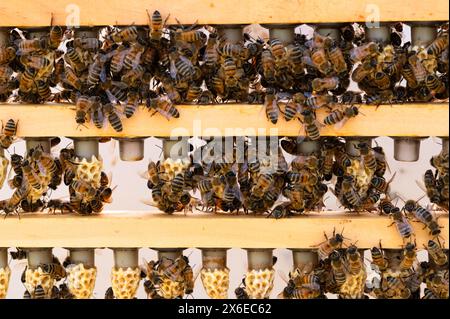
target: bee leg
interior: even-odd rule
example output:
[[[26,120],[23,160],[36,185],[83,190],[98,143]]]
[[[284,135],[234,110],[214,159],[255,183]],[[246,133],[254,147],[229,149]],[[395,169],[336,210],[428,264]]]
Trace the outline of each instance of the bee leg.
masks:
[[[395,223],[396,222],[392,222],[391,224],[386,227],[392,227]]]

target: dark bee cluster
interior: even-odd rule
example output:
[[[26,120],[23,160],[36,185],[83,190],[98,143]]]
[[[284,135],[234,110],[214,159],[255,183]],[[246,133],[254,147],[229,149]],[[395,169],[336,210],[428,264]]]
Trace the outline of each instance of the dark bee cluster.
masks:
[[[73,148],[62,148],[59,158],[62,168],[64,184],[69,187],[70,200],[68,202],[59,200],[51,200],[47,203],[46,207],[54,211],[59,210],[62,214],[66,211],[71,212],[76,212],[82,215],[90,215],[94,213],[98,213],[102,211],[105,203],[112,203],[112,194],[113,190],[110,186],[110,178],[104,171],[100,171],[100,176],[88,176],[76,170],[84,170],[84,166],[88,164],[84,158],[81,162],[76,156]],[[94,167],[89,168],[94,170]]]
[[[346,149],[346,144],[338,138],[322,138],[314,151],[307,153],[300,152],[300,139],[287,137],[282,139],[277,147],[278,152],[273,152],[262,158],[258,157],[249,140],[245,141],[243,154],[237,147],[238,143],[235,143],[232,150],[218,159],[205,157],[198,163],[193,161],[197,153],[205,154],[205,150],[213,148],[209,143],[196,149],[191,157],[175,162],[170,158],[158,163],[150,162],[146,174],[148,188],[152,190],[152,198],[155,206],[168,213],[197,208],[212,212],[222,211],[227,212],[238,212],[242,210],[246,213],[264,214],[270,212],[270,216],[279,218],[314,210],[320,211],[324,206],[323,197],[327,193],[329,181],[336,175],[335,194],[343,206],[352,211],[370,211],[375,210],[382,194],[387,194],[389,182],[383,178],[387,165],[381,146],[370,148],[367,143],[356,144],[359,155],[349,155]],[[286,160],[283,151],[294,157],[289,165]],[[194,199],[198,190],[199,199]]]
[[[381,47],[372,41],[353,50],[351,58],[358,65],[352,74],[352,79],[357,82],[360,89],[365,92],[365,99],[367,103],[378,105],[385,102],[428,101],[435,99],[448,99],[448,81],[447,77],[448,69],[448,58],[448,24],[442,26],[436,39],[427,47],[412,47],[409,42],[402,44],[401,37],[397,36],[398,32],[402,32],[403,26],[397,23],[392,30],[391,43]],[[406,79],[406,85],[403,85],[402,79]]]
[[[11,154],[11,165],[14,175],[8,182],[9,185],[14,191],[10,198],[2,201],[1,209],[7,215],[14,212],[33,212],[41,210],[45,207],[49,192],[56,189],[62,181],[62,167],[59,159],[49,153],[45,152],[41,146],[37,146],[32,148],[23,156],[16,154]]]
[[[76,212],[83,215],[88,215],[101,212],[105,203],[110,203],[112,199],[112,190],[110,186],[110,179],[104,171],[99,172],[99,180],[85,178],[77,171],[84,168],[85,163],[77,159],[73,148],[62,148],[58,157],[46,152],[41,145],[32,148],[23,156],[16,154],[11,154],[11,166],[14,176],[7,182],[14,191],[10,198],[0,201],[1,209],[5,214],[42,211],[47,208],[50,212],[71,213]],[[70,200],[66,201],[59,199],[50,199],[51,192],[56,189],[62,182],[69,187]],[[60,143],[60,138],[52,138],[50,147],[54,147]]]
[[[349,210],[365,210],[369,211],[374,210],[381,196],[389,193],[389,185],[392,180],[387,182],[384,177],[387,167],[386,159],[382,148],[378,146],[372,148],[367,142],[361,141],[357,141],[353,144],[350,140],[345,144],[335,139],[329,139],[325,145],[325,151],[331,158],[334,154],[334,162],[332,166],[332,172],[337,177],[334,188],[334,194],[342,205]],[[349,143],[352,150],[345,149],[349,147]]]
[[[433,240],[429,240],[425,248],[428,254],[428,261],[417,262],[417,255],[418,251],[415,243],[408,243],[403,249],[400,254],[388,257],[381,247],[374,247],[370,250],[372,258],[371,267],[377,274],[373,279],[366,284],[366,292],[375,298],[384,299],[419,299],[421,295],[421,286],[425,285],[425,287],[422,299],[446,299],[449,297],[448,272],[448,256],[442,248],[439,242]]]
[[[326,237],[325,241],[318,245],[319,262],[302,264],[290,272],[287,285],[279,295],[279,298],[290,299],[311,299],[326,298],[325,293],[336,294],[342,299],[365,299],[371,297],[381,299],[448,299],[449,288],[448,283],[448,257],[437,240],[429,240],[425,249],[428,255],[428,261],[418,262],[418,250],[415,244],[411,242],[407,243],[400,251],[388,254],[381,246],[381,241],[379,247],[373,247],[370,251],[370,269],[366,269],[364,261],[364,250],[360,250],[353,244],[343,249],[345,238],[342,234],[333,233],[333,237]],[[374,271],[375,275],[369,281],[368,274]],[[424,284],[426,288],[421,295],[421,288]]]
[[[435,171],[431,169],[427,170],[424,175],[423,180],[428,198],[429,198],[431,203],[435,204],[442,208],[448,212],[449,208],[449,156],[448,151],[443,150],[437,155],[433,156],[430,160],[430,162],[433,167]]]
[[[284,290],[280,293],[279,297],[286,299],[320,299],[327,298],[325,293],[337,294],[340,299],[363,299],[368,298],[365,294],[365,283],[367,275],[363,258],[363,251],[360,252],[356,246],[352,244],[346,249],[342,248],[344,239],[343,234],[333,234],[331,238],[326,238],[326,241],[320,244],[318,248],[319,258],[319,262],[315,264],[311,263],[303,264],[291,271],[289,275],[289,280]]]
[[[359,114],[357,103],[375,104],[412,101],[425,101],[448,98],[448,23],[439,27],[437,38],[426,47],[412,46],[402,40],[403,24],[393,24],[390,39],[385,43],[371,42],[360,24],[348,24],[342,27],[337,36],[325,35],[315,31],[311,39],[297,33],[292,43],[286,43],[275,37],[266,42],[247,33],[238,41],[227,37],[223,30],[207,26],[166,25],[158,10],[149,15],[149,27],[128,26],[104,28],[99,36],[68,29],[52,26],[47,34],[37,37],[15,29],[11,33],[11,44],[0,48],[0,98],[5,101],[11,94],[19,101],[33,103],[52,101],[66,101],[76,105],[76,121],[80,126],[92,121],[96,127],[102,128],[106,120],[116,131],[123,131],[122,119],[132,117],[140,103],[144,103],[147,109],[161,114],[167,118],[180,116],[174,104],[185,103],[206,104],[231,101],[264,104],[267,118],[275,124],[281,112],[287,120],[298,119],[303,123],[305,132],[311,139],[318,139],[320,126],[340,124]],[[315,111],[323,107],[330,112],[321,124],[317,122]],[[352,79],[364,94],[348,90]]]
[[[18,89],[14,99],[28,103],[42,103],[50,100],[52,96],[51,87],[56,87],[60,81],[60,71],[64,71],[64,61],[60,58],[63,52],[57,49],[63,40],[63,29],[58,26],[52,26],[49,31],[39,31],[40,37],[27,37],[26,32],[15,29],[10,33],[11,45],[0,48],[0,101],[6,101],[14,90]]]

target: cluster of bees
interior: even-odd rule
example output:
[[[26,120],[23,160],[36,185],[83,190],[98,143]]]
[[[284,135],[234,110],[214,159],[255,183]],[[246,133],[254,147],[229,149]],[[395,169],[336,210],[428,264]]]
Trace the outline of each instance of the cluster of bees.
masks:
[[[433,156],[430,160],[430,162],[433,167],[435,171],[434,173],[432,169],[427,170],[424,174],[423,181],[425,186],[425,190],[430,202],[437,205],[441,208],[447,211],[449,210],[449,158],[448,151],[443,151],[437,155]]]
[[[49,297],[52,299],[73,299],[73,296],[65,282],[67,277],[67,273],[66,269],[71,266],[71,261],[69,257],[66,258],[63,263],[53,254],[51,263],[41,264],[37,267],[40,269],[43,276],[48,276],[51,280],[47,281],[54,283],[48,292],[44,289],[48,288],[42,284],[38,284],[30,289],[26,289],[23,296],[24,299],[46,299]],[[14,260],[24,260],[28,257],[27,251],[17,247],[17,251],[10,252],[11,258]],[[26,266],[21,276],[21,281],[26,287],[26,275],[28,266]]]
[[[411,47],[411,43],[407,42],[402,45],[401,34],[403,28],[401,24],[396,24],[392,29],[391,42],[383,47],[379,47],[376,43],[371,42],[354,49],[352,59],[357,65],[352,74],[352,80],[356,82],[361,90],[365,92],[365,102],[378,105],[384,102],[429,101],[435,98],[440,100],[448,98],[448,81],[447,77],[448,69],[448,24],[440,26],[437,38],[426,47],[417,46]],[[406,85],[402,85],[402,79],[406,80]]]
[[[389,43],[368,42],[361,26],[357,24],[347,24],[341,28],[338,38],[314,33],[312,38],[297,34],[291,44],[276,38],[265,41],[253,38],[246,32],[239,42],[229,40],[223,32],[210,26],[167,25],[158,10],[149,16],[149,27],[128,26],[104,28],[100,36],[87,35],[52,25],[47,35],[35,38],[15,29],[11,32],[11,45],[0,49],[0,96],[3,100],[17,88],[16,100],[35,103],[50,101],[65,101],[75,104],[77,124],[81,125],[92,121],[96,127],[102,128],[106,119],[116,131],[123,131],[122,118],[133,116],[139,104],[144,102],[146,108],[169,118],[180,116],[173,104],[184,103],[209,103],[232,101],[264,104],[267,117],[272,123],[276,123],[281,112],[287,121],[296,118],[303,123],[306,134],[312,139],[318,139],[319,128],[323,125],[341,124],[360,113],[354,104],[364,102],[374,104],[448,98],[448,37],[447,24],[440,26],[437,38],[428,47],[411,47],[410,42],[402,44],[402,23],[393,24]],[[315,110],[325,107],[330,112],[321,124],[316,119]],[[351,80],[355,81],[363,94],[347,90]]]

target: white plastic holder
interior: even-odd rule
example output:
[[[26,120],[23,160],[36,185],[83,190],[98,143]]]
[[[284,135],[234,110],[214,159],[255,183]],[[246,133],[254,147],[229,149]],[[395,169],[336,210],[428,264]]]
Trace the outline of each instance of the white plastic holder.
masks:
[[[315,141],[307,139],[304,139],[302,142],[298,143],[298,153],[304,156],[307,156],[317,152],[320,151],[320,141]]]
[[[138,252],[139,252],[138,248],[113,248],[114,258],[114,263],[115,267],[120,268],[126,269],[129,268],[134,269],[138,267],[139,265],[138,256]]]
[[[293,258],[293,263],[294,269],[301,269],[306,270],[305,267],[307,266],[311,267],[310,271],[312,271],[314,267],[318,264],[319,260],[318,254],[316,251],[304,249],[291,249]]]
[[[82,264],[86,267],[91,268],[91,267],[95,267],[95,250],[91,248],[69,248],[69,253],[71,261],[74,264]]]

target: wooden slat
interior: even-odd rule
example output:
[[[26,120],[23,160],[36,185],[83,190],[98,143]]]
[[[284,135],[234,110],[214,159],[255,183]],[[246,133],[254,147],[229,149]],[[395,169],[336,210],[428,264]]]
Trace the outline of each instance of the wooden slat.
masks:
[[[164,17],[170,13],[169,23],[176,23],[174,18],[178,18],[183,24],[191,24],[196,21],[200,24],[239,24],[266,23],[289,23],[293,24],[331,22],[365,22],[374,11],[379,8],[379,21],[448,21],[449,7],[447,0],[431,0],[427,1],[407,0],[307,0],[193,0],[152,1],[144,0],[98,0],[94,1],[84,0],[6,0],[0,2],[0,26],[49,26],[52,12],[54,16],[54,24],[66,25],[74,9],[79,10],[79,24],[83,26],[102,25],[125,25],[130,24],[143,25],[147,24],[146,8],[152,11],[158,9]]]
[[[225,248],[230,247],[253,248],[308,248],[323,241],[323,232],[330,234],[334,228],[340,232],[344,227],[344,235],[353,242],[357,241],[360,248],[369,248],[378,244],[381,238],[385,248],[401,248],[402,241],[395,227],[388,227],[391,223],[391,218],[365,214],[321,212],[303,216],[277,220],[263,217],[218,215],[197,213],[186,215],[180,214],[170,215],[154,212],[105,212],[99,215],[86,217],[71,215],[54,215],[42,214],[22,215],[20,219],[15,216],[10,216],[0,222],[0,247],[153,247],[158,248],[181,247],[210,247]],[[427,230],[423,230],[422,223],[411,222],[416,232],[417,247],[422,247],[430,238]],[[443,227],[441,240],[448,248],[449,226],[448,213],[438,221]]]
[[[177,106],[180,112],[180,118],[167,120],[159,114],[152,116],[148,111],[141,109],[130,119],[123,118],[124,130],[119,133],[114,131],[109,124],[100,130],[89,124],[88,128],[76,125],[74,118],[75,113],[70,106],[54,105],[0,105],[0,118],[4,123],[10,118],[19,120],[18,137],[54,136],[71,136],[75,137],[98,136],[128,137],[163,136],[260,136],[267,135],[290,136],[304,135],[304,131],[301,124],[296,120],[286,122],[281,115],[278,123],[274,125],[268,121],[261,105],[229,104],[200,106],[196,105],[183,105]],[[348,120],[342,128],[338,129],[334,125],[321,128],[321,135],[328,136],[449,136],[449,109],[448,103],[428,104],[383,105],[378,108],[367,105],[361,106],[360,110],[364,115]],[[326,110],[319,110],[317,119],[322,120],[326,114]]]

